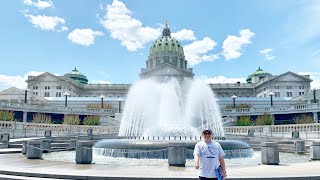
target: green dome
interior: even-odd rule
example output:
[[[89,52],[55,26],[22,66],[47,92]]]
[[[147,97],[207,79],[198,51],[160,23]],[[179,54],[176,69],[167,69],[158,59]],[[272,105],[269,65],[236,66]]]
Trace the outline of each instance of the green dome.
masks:
[[[150,48],[150,53],[149,55],[151,56],[155,54],[163,52],[168,53],[173,52],[181,54],[183,54],[183,48],[179,42],[174,38],[170,36],[163,36],[154,42],[152,46]]]
[[[248,76],[247,80],[246,78],[247,83],[252,83],[252,77],[256,76],[260,77],[258,78],[261,79],[268,76],[272,76],[270,73],[263,71],[264,70],[259,67],[258,70],[255,71],[255,72]]]
[[[68,73],[63,76],[67,77],[73,79],[73,80],[83,84],[88,84],[88,80],[86,76],[81,73],[75,68],[75,69]]]

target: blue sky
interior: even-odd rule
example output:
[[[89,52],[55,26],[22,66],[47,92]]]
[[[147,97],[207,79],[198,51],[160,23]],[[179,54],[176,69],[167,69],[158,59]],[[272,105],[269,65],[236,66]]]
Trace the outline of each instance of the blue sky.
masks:
[[[244,82],[246,77],[260,67],[272,74],[279,74],[291,71],[301,74],[310,74],[313,80],[312,87],[320,88],[320,20],[320,1],[264,0],[243,0],[239,1],[229,0],[214,1],[210,0],[195,1],[175,0],[152,1],[148,0],[104,0],[86,1],[70,0],[66,1],[44,0],[3,0],[0,9],[0,20],[1,24],[0,43],[0,90],[13,86],[25,89],[27,76],[46,72],[62,75],[77,67],[88,78],[90,83],[133,83],[138,80],[140,71],[145,65],[150,46],[160,35],[167,19],[173,36],[182,43],[189,66],[193,68],[197,78],[202,79],[209,83]]]

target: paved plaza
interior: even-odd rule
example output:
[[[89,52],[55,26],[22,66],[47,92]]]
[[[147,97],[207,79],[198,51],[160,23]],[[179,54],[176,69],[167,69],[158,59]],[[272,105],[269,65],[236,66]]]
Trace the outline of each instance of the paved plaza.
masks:
[[[191,167],[154,166],[126,166],[125,164],[120,166],[104,165],[91,164],[89,165],[80,165],[73,163],[59,162],[40,160],[28,160],[20,154],[0,154],[0,175],[1,173],[0,179],[2,179],[4,174],[18,177],[22,176],[39,177],[39,179],[46,178],[86,179],[197,179],[197,170]],[[228,179],[309,179],[320,179],[320,161],[313,161],[305,163],[299,163],[287,165],[286,164],[276,165],[260,165],[248,167],[230,167],[227,169],[228,173]]]

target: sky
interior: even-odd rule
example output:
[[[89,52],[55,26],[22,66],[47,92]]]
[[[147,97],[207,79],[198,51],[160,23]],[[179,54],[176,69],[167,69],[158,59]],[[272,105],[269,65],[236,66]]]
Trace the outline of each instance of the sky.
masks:
[[[238,0],[202,0],[198,1],[186,0],[77,0],[60,1],[56,0],[2,0],[0,8],[0,91],[13,86],[23,89],[27,88],[25,81],[29,75],[38,75],[44,72],[48,72],[58,75],[63,75],[76,68],[88,78],[90,83],[120,83],[130,84],[139,80],[139,73],[145,66],[151,44],[160,37],[167,20],[173,37],[180,41],[183,46],[188,65],[195,72],[195,78],[200,79],[208,83],[226,83],[245,82],[246,77],[261,67],[264,71],[277,75],[290,71],[303,75],[309,74],[313,80],[311,88],[320,88],[320,1],[314,0]]]

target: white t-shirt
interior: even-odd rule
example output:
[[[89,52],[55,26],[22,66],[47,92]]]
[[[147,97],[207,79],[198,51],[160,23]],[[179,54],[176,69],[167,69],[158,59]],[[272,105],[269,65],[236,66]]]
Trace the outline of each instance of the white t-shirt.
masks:
[[[219,156],[220,157],[221,157],[225,155],[225,154],[220,144],[214,141],[207,143],[203,141],[196,143],[194,150],[194,155],[198,155],[200,158],[200,163],[199,172],[200,170],[199,176],[204,177],[210,178],[214,178],[216,177],[215,173],[215,169],[220,166]]]

